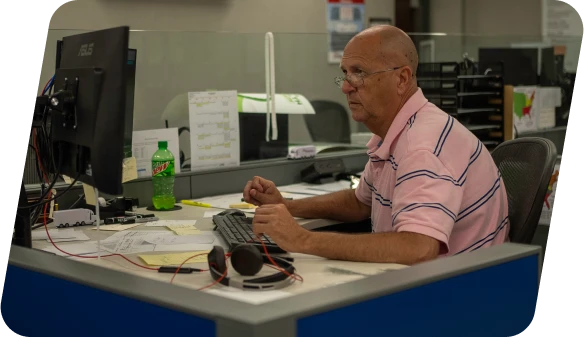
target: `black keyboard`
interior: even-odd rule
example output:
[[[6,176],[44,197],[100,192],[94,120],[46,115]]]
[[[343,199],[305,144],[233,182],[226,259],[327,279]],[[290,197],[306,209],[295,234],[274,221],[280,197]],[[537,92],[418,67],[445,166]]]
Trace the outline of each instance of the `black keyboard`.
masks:
[[[213,215],[213,221],[216,226],[215,230],[219,232],[228,244],[231,252],[231,250],[235,247],[242,244],[249,244],[257,246],[260,250],[260,252],[264,253],[264,248],[262,244],[258,242],[258,239],[253,232],[252,222],[252,218],[244,216],[230,215]],[[282,249],[268,236],[264,234],[261,238],[269,253],[287,253]]]

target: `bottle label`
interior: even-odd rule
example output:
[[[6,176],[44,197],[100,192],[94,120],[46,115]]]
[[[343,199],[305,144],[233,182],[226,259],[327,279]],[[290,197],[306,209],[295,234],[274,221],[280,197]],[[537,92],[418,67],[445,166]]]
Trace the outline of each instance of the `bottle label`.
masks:
[[[174,168],[174,162],[172,161],[162,161],[158,162],[152,162],[152,176],[160,176],[162,177],[173,176],[175,175]]]

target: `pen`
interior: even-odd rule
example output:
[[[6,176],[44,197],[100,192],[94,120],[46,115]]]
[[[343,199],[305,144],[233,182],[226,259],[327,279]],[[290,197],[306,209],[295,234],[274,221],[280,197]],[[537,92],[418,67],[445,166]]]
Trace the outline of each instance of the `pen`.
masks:
[[[148,218],[141,218],[133,219],[126,221],[120,224],[126,224],[143,223],[153,221],[157,221],[158,219],[158,217],[152,217]]]
[[[212,208],[212,207],[210,204],[199,202],[188,200],[182,200],[181,203],[188,205],[201,207]]]

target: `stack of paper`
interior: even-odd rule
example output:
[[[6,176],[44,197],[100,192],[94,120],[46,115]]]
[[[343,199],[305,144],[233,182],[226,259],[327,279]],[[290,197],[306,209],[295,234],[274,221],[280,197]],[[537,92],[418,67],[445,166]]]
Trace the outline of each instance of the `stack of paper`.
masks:
[[[128,254],[159,251],[187,251],[210,250],[215,242],[215,236],[211,233],[202,233],[198,235],[179,236],[169,231],[123,231],[115,234],[102,242],[103,248],[112,253]]]
[[[173,231],[176,235],[182,236],[189,235],[194,235],[202,233],[199,229],[194,226],[186,224],[182,224],[184,225],[167,225],[167,229],[168,228]]]

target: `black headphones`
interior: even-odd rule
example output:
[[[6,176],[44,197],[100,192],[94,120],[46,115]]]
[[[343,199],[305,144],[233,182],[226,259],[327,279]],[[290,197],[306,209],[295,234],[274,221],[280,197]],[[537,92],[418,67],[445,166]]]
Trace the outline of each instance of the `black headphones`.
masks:
[[[285,259],[277,257],[270,257],[278,265],[276,266],[284,270],[271,275],[241,281],[239,280],[231,280],[226,273],[227,269],[224,249],[220,246],[214,246],[208,255],[209,270],[213,279],[223,285],[241,289],[262,290],[270,290],[282,288],[291,284],[293,280],[289,275],[294,274],[295,270],[294,266]],[[247,276],[254,276],[259,272],[264,264],[274,265],[265,254],[261,254],[259,250],[256,246],[243,244],[235,247],[231,253],[231,263],[233,267],[240,275]]]

